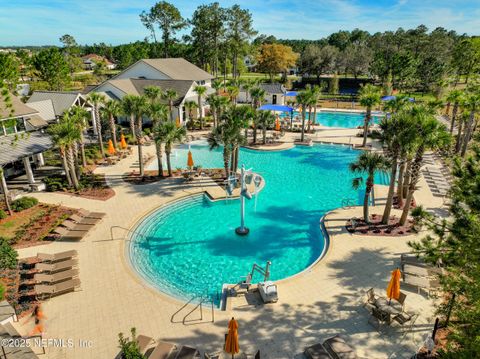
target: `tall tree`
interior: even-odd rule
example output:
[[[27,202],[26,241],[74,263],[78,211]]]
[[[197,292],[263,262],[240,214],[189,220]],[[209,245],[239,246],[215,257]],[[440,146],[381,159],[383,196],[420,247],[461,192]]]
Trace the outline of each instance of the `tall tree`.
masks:
[[[163,133],[164,128],[163,123],[167,122],[169,117],[168,111],[168,107],[162,104],[156,103],[151,103],[148,108],[148,114],[152,120],[153,126],[152,130],[156,148],[157,162],[159,171],[158,172],[158,177],[163,177],[163,163],[162,156],[163,158],[162,150],[162,146],[164,143],[165,137]]]
[[[234,79],[238,77],[238,60],[239,56],[244,55],[248,47],[248,43],[252,36],[256,35],[258,33],[253,28],[253,23],[252,16],[249,10],[243,9],[238,5],[234,5],[227,10],[227,41],[231,50],[233,70],[232,71]]]
[[[138,149],[139,167],[140,176],[143,177],[144,175],[143,150],[142,132],[143,116],[148,114],[148,104],[147,100],[145,96],[134,96],[132,105],[133,105],[132,111],[135,117],[135,133],[136,141]]]
[[[166,59],[169,55],[169,48],[174,40],[174,36],[176,32],[184,28],[187,24],[181,15],[179,10],[172,4],[165,1],[162,1],[157,3],[150,9],[148,13],[144,11],[140,14],[141,21],[152,34],[155,40],[154,26],[157,25],[162,34],[164,56]]]
[[[10,92],[16,91],[16,87],[20,74],[20,68],[19,63],[16,58],[13,54],[9,53],[0,52],[0,78],[3,82],[4,86],[6,86]]]
[[[193,130],[195,126],[194,127],[193,111],[198,108],[198,106],[196,102],[192,101],[185,101],[184,105],[186,112],[187,117],[186,121],[187,127]],[[207,101],[209,101],[210,107],[211,108],[213,113],[215,113],[214,108],[214,107],[207,97]],[[214,116],[214,123],[215,121],[215,114]]]
[[[83,133],[87,126],[88,120],[91,116],[89,112],[85,110],[85,108],[78,106],[74,106],[68,111],[72,119],[77,125],[79,129],[80,133],[79,134],[80,136],[78,144],[79,144],[82,161],[82,165],[85,167],[87,164],[85,152],[85,142]]]
[[[275,117],[271,111],[265,111],[259,110],[261,111],[257,111],[257,122],[258,126],[262,129],[263,144],[266,144],[266,141],[267,129],[272,126],[275,122]]]
[[[305,135],[305,125],[307,108],[311,102],[311,94],[307,91],[302,91],[297,94],[296,99],[297,103],[301,106],[302,115],[301,135],[300,142],[304,142],[305,138],[304,133]]]
[[[134,109],[135,95],[127,95],[122,98],[120,105],[122,114],[128,117],[129,118],[129,122],[131,135],[133,140],[135,140],[135,114]]]
[[[107,100],[104,104],[101,111],[101,115],[106,118],[109,124],[110,128],[111,135],[114,147],[117,148],[117,143],[116,128],[115,119],[121,112],[121,106],[119,102],[114,100]]]
[[[466,110],[469,111],[469,118],[466,124],[465,133],[462,142],[461,156],[465,157],[469,143],[472,137],[475,126],[476,119],[476,115],[480,108],[480,86],[470,87],[463,104]]]
[[[199,113],[200,129],[203,130],[203,98],[207,91],[207,88],[204,86],[198,85],[194,87],[194,92],[196,92],[197,96],[198,109]]]
[[[163,92],[163,96],[162,97],[167,100],[169,109],[170,119],[173,123],[175,120],[173,112],[173,107],[175,99],[178,97],[178,93],[175,90],[171,89],[167,89],[167,90]]]
[[[171,155],[173,144],[176,142],[181,142],[185,138],[186,132],[185,127],[176,127],[175,123],[169,122],[164,122],[159,126],[163,126],[162,132],[164,137],[163,138],[165,145],[165,150],[168,172],[169,176],[172,176],[171,159]]]
[[[95,122],[97,133],[99,148],[101,152],[102,158],[105,158],[105,151],[103,145],[102,126],[102,122],[100,114],[100,107],[104,104],[106,99],[104,95],[99,93],[93,92],[88,95],[87,99],[93,108],[95,118]]]
[[[366,112],[364,122],[364,129],[362,147],[366,146],[367,139],[370,123],[372,116],[372,108],[376,105],[380,103],[380,89],[370,84],[367,84],[360,89],[359,94],[359,101],[362,106],[366,107]]]
[[[448,102],[448,104],[453,104],[453,106],[450,125],[450,134],[453,134],[453,131],[455,124],[460,104],[463,102],[464,98],[463,92],[459,90],[452,90],[448,95],[446,99]],[[448,112],[447,115],[449,115]]]
[[[56,48],[52,47],[41,51],[34,55],[33,60],[33,65],[39,78],[44,81],[47,82],[49,90],[62,90],[64,87],[70,80],[69,72],[70,72],[69,66],[61,52]]]
[[[264,72],[268,73],[270,78],[270,82],[274,82],[274,76],[279,73],[286,73],[287,70],[295,65],[298,58],[298,54],[294,53],[291,47],[279,44],[263,44],[260,49],[257,58],[258,70]]]
[[[369,200],[374,184],[374,177],[376,172],[383,171],[387,171],[389,164],[388,160],[379,153],[364,151],[358,158],[356,162],[351,163],[349,167],[352,173],[362,175],[353,179],[352,184],[354,189],[358,189],[365,180],[365,191],[363,205],[363,215],[365,223],[369,223]],[[366,180],[362,177],[365,175],[367,176]]]

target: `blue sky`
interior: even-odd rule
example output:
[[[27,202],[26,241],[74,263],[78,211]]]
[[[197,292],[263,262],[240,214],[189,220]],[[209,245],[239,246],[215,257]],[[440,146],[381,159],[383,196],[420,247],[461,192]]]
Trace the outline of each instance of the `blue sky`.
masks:
[[[351,30],[357,27],[371,32],[393,30],[399,27],[410,28],[424,23],[430,29],[440,26],[472,35],[480,35],[480,1],[434,0],[398,0],[394,1],[380,0],[266,0],[231,1],[219,1],[222,6],[230,6],[237,2],[249,8],[253,15],[255,28],[261,33],[272,34],[279,38],[295,38],[318,39],[338,30]],[[148,35],[139,20],[138,13],[153,6],[154,0],[0,0],[0,46],[59,44],[58,38],[65,33],[73,35],[80,44],[99,42],[114,44],[129,42],[143,39]],[[176,0],[171,2],[177,6],[184,17],[189,17],[199,4],[212,2],[214,1]]]

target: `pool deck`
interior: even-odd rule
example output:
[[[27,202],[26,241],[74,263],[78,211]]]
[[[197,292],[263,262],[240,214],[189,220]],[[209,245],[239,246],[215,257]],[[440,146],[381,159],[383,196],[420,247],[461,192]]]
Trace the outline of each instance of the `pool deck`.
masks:
[[[74,249],[78,250],[81,291],[52,298],[42,306],[47,317],[45,338],[75,339],[75,348],[47,348],[45,358],[113,358],[118,352],[118,332],[129,333],[130,327],[135,327],[139,333],[171,342],[198,347],[202,353],[221,350],[228,321],[233,315],[239,320],[240,347],[248,353],[255,353],[259,348],[264,359],[300,358],[304,348],[339,333],[347,336],[359,356],[367,358],[387,358],[395,352],[398,358],[411,354],[421,345],[423,335],[432,330],[434,320],[432,300],[407,289],[406,309],[420,312],[420,317],[414,327],[414,332],[403,338],[400,334],[381,335],[368,324],[368,313],[360,306],[366,290],[373,286],[382,295],[390,277],[390,272],[398,266],[400,254],[410,252],[406,242],[424,235],[396,238],[353,236],[344,230],[344,224],[349,217],[361,215],[361,208],[338,209],[326,215],[325,224],[330,235],[330,247],[324,259],[308,271],[279,283],[279,303],[264,306],[255,301],[241,305],[233,305],[230,311],[215,311],[215,322],[211,323],[211,311],[204,307],[202,321],[195,311],[184,324],[181,319],[194,307],[188,306],[171,318],[184,304],[151,288],[134,274],[125,257],[125,232],[118,228],[112,241],[110,237],[111,226],[129,228],[150,211],[173,200],[203,192],[213,184],[200,181],[186,182],[182,179],[166,179],[156,183],[137,185],[125,183],[122,179],[122,174],[138,167],[135,147],[133,155],[112,166],[98,168],[97,173],[104,173],[116,196],[106,201],[97,201],[60,194],[44,193],[34,194],[40,201],[107,213],[106,217],[80,242],[54,242],[48,245],[19,249],[20,257],[34,256],[39,252],[53,253],[64,250]],[[422,176],[415,198],[418,203],[440,216],[446,213],[441,198],[434,197]],[[347,144],[353,142],[349,134],[359,130],[321,130],[315,140]],[[377,206],[371,208],[371,213],[381,213],[386,186],[376,186]],[[33,323],[22,320],[16,326],[23,335],[32,331]],[[92,348],[83,348],[78,344],[80,340],[93,340]],[[300,134],[287,134],[285,142],[293,141]],[[144,152],[154,153],[154,146],[145,147]]]

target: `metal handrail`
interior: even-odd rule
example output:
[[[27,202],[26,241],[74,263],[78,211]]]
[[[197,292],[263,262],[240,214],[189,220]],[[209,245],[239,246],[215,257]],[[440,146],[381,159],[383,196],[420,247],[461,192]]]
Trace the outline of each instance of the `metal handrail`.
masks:
[[[118,228],[125,230],[130,233],[139,235],[146,239],[148,239],[148,237],[141,233],[139,233],[139,232],[125,227],[119,226],[111,226],[110,229],[110,241],[112,241],[118,239],[126,239],[124,238],[113,238],[113,229]],[[101,241],[105,241],[107,240],[103,240]]]
[[[189,316],[199,308],[200,308],[200,320],[203,320],[203,303],[210,299],[211,304],[212,322],[213,324],[214,320],[214,300],[208,296],[208,289],[206,289],[205,294],[201,296],[200,297],[200,302],[191,310],[183,317],[182,322],[185,325],[186,320],[188,316]],[[174,317],[190,304],[190,303],[200,296],[194,295],[194,296],[188,301],[179,309],[171,316],[171,323],[180,323],[174,321]]]

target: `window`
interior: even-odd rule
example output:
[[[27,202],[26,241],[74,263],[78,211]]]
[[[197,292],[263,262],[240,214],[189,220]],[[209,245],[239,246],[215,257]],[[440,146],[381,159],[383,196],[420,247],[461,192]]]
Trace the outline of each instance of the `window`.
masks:
[[[0,135],[8,135],[13,134],[18,132],[22,132],[26,131],[24,119],[22,118],[16,118],[18,119],[5,120],[1,122],[0,123]]]
[[[24,119],[22,118],[20,118],[16,120],[16,132],[22,132],[26,131]]]

